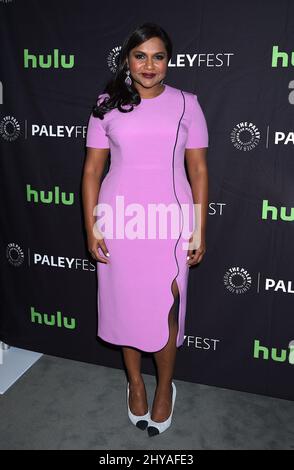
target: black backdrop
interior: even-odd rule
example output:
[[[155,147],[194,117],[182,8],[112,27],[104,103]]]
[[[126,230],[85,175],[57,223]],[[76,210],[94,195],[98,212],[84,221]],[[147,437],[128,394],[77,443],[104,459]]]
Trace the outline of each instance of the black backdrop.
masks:
[[[175,378],[294,400],[294,352],[290,342],[294,339],[293,275],[294,173],[293,137],[294,73],[294,3],[289,1],[186,1],[171,7],[170,2],[108,2],[12,0],[0,2],[1,20],[1,95],[0,118],[1,160],[1,312],[0,339],[14,346],[72,359],[118,368],[123,368],[121,349],[97,339],[96,282],[95,263],[87,251],[81,203],[81,178],[84,159],[86,127],[91,108],[115,68],[118,52],[126,35],[143,21],[155,21],[165,28],[173,40],[174,51],[165,83],[197,94],[207,120],[210,140],[207,157],[210,177],[207,251],[201,264],[190,271],[185,342],[178,352]],[[142,362],[142,372],[154,374],[154,363],[147,353]]]

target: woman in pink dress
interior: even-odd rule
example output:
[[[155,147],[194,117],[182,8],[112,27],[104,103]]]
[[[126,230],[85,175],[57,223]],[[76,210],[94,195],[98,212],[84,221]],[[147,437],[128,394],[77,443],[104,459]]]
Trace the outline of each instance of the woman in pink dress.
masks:
[[[149,437],[163,432],[170,426],[176,395],[176,386],[172,379],[177,348],[184,343],[187,288],[189,268],[200,262],[206,250],[205,242],[208,190],[206,156],[208,137],[206,121],[196,95],[164,83],[172,50],[170,38],[161,27],[152,23],[145,23],[136,29],[125,41],[121,50],[118,67],[114,78],[99,95],[89,120],[86,141],[87,151],[82,184],[83,202],[89,252],[97,262],[98,288],[98,336],[109,343],[121,345],[128,376],[127,387],[127,407],[129,419],[140,429],[147,429]],[[151,414],[148,407],[145,386],[140,368],[142,351],[153,353],[156,363],[158,380]],[[102,181],[102,176],[109,153],[111,160],[110,170]],[[190,184],[185,172],[186,161]]]

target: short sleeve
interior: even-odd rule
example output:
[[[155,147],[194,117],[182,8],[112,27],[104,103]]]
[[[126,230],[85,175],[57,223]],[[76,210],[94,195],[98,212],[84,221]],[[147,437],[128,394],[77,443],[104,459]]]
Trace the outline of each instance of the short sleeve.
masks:
[[[209,138],[208,137],[208,130],[206,120],[204,114],[200,105],[198,101],[197,95],[192,94],[191,99],[189,110],[189,118],[188,135],[186,143],[186,148],[201,148],[208,147]]]
[[[91,113],[89,120],[87,129],[86,142],[86,147],[101,148],[101,149],[110,148],[109,141],[102,123],[103,122],[100,118],[96,117]],[[97,104],[99,103],[100,97],[103,95],[99,95],[97,100]]]

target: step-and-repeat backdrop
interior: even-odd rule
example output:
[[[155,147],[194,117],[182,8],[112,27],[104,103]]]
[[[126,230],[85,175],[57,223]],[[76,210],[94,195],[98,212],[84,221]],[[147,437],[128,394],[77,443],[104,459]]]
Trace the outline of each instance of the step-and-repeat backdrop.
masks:
[[[189,273],[185,342],[178,351],[175,378],[183,380],[294,400],[293,378],[294,368],[294,118],[294,3],[287,1],[189,1],[170,7],[170,2],[105,2],[74,0],[69,1],[1,0],[0,4],[1,40],[1,72],[0,136],[1,146],[1,310],[0,339],[10,345],[62,357],[123,369],[121,349],[97,338],[97,285],[96,266],[87,249],[81,199],[81,180],[86,148],[85,139],[89,115],[98,95],[114,72],[123,40],[136,26],[146,21],[158,22],[171,36],[174,48],[165,83],[197,94],[208,123],[210,141],[207,156],[209,175],[209,211],[207,231],[207,251],[202,262]],[[142,372],[155,374],[151,354],[143,354]]]

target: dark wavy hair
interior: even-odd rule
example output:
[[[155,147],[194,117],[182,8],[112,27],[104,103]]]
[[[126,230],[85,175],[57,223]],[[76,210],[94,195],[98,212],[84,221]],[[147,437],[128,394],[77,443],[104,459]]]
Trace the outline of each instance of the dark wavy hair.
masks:
[[[169,62],[172,55],[172,43],[170,38],[164,29],[155,23],[148,22],[139,26],[126,38],[120,51],[117,69],[114,77],[107,84],[104,89],[103,93],[108,93],[110,97],[105,97],[99,104],[95,104],[92,109],[93,116],[104,120],[104,114],[115,108],[124,113],[132,111],[134,109],[134,105],[138,105],[141,101],[140,95],[133,84],[127,85],[125,82],[127,66],[126,59],[133,48],[154,37],[157,37],[161,39],[165,45]],[[130,106],[129,108],[125,109],[121,106]]]

